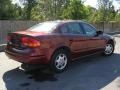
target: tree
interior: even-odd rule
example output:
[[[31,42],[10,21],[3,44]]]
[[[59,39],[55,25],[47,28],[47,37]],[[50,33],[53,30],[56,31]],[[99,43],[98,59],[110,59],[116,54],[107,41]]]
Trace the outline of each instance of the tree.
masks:
[[[87,21],[92,22],[100,21],[99,20],[98,16],[99,18],[98,14],[98,10],[97,9],[92,7],[88,5],[87,7],[86,5],[87,11],[87,18],[86,16]]]
[[[25,12],[23,13],[25,13],[24,17],[26,18],[24,19],[30,20],[31,18],[31,12],[33,8],[37,3],[37,0],[24,0],[24,2],[22,1],[24,6],[26,6],[24,8]]]
[[[2,20],[15,19],[22,19],[21,14],[22,14],[22,10],[21,7],[16,4],[12,4],[11,0],[0,0],[0,19]]]
[[[18,19],[16,20],[23,19],[23,9],[19,6],[16,4],[14,4],[13,6],[12,4],[13,10],[12,14],[13,12],[13,18],[11,19]]]
[[[0,0],[0,19],[12,19],[13,15],[14,17],[13,12],[13,8],[10,0]]]
[[[88,14],[87,12],[87,8],[84,6],[82,1],[80,0],[70,0],[69,4],[67,6],[63,11],[62,18],[71,19],[86,19]]]
[[[31,15],[31,18],[34,20],[49,20],[47,19],[52,18],[53,14],[52,0],[38,0],[36,5],[37,6],[33,7]]]
[[[62,18],[60,17],[64,8],[66,7],[69,1],[70,0],[37,0],[37,3],[35,7],[33,7],[32,11],[31,18],[35,20],[50,20],[58,19]]]
[[[113,1],[109,0],[98,0],[98,4],[99,8],[98,11],[99,17],[101,21],[107,21],[114,20],[115,17],[117,12],[116,13],[115,9],[113,5]]]

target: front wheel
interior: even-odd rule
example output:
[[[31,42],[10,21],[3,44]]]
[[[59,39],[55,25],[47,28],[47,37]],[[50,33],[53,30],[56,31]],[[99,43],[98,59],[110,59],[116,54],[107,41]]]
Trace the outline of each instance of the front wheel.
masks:
[[[108,43],[108,45],[107,43],[103,54],[106,56],[109,56],[113,54],[114,50],[114,45],[110,43]]]
[[[69,54],[67,51],[63,50],[59,50],[57,51],[56,51],[52,57],[50,65],[50,68],[54,71],[58,73],[63,72],[66,68],[68,64]]]

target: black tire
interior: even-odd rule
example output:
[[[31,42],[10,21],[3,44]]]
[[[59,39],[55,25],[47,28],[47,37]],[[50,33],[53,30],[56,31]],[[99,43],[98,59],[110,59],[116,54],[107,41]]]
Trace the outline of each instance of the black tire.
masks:
[[[51,70],[57,73],[61,73],[62,72],[67,68],[69,60],[70,60],[70,56],[68,51],[61,49],[57,51],[53,54],[53,55],[51,59],[50,68]],[[58,69],[56,65],[56,61],[59,55],[63,55],[62,54],[66,56],[67,60],[67,62],[64,68],[60,69]]]
[[[109,45],[113,48],[112,49],[110,53],[106,53],[106,47],[103,53],[104,56],[111,56],[113,54],[114,50],[114,45],[113,44],[109,42],[109,43],[106,44],[106,46]]]

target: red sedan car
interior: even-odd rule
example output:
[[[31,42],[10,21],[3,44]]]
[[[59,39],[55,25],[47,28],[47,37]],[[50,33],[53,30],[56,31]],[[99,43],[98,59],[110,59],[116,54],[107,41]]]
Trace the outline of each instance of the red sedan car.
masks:
[[[37,66],[45,65],[50,66],[48,67],[56,72],[60,72],[64,71],[67,66],[69,61],[72,61],[77,59],[78,58],[87,56],[99,53],[101,53],[106,56],[109,56],[113,54],[115,45],[115,41],[113,37],[104,33],[101,31],[97,31],[96,28],[89,24],[85,22],[76,20],[68,20],[64,21],[49,21],[38,24],[30,28],[25,31],[21,31],[15,32],[8,34],[8,41],[5,52],[8,57],[19,62],[23,63],[23,65],[32,66],[32,65]]]

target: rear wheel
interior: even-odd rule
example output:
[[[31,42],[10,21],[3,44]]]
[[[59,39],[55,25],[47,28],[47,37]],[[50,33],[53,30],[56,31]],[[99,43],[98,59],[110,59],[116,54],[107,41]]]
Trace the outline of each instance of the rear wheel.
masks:
[[[69,52],[68,52],[64,50],[60,50],[56,51],[52,57],[50,65],[50,68],[54,71],[59,73],[64,71],[66,68],[68,64],[69,58]]]
[[[106,56],[109,56],[113,54],[114,50],[114,45],[112,43],[108,43],[108,45],[107,43],[103,54]]]

